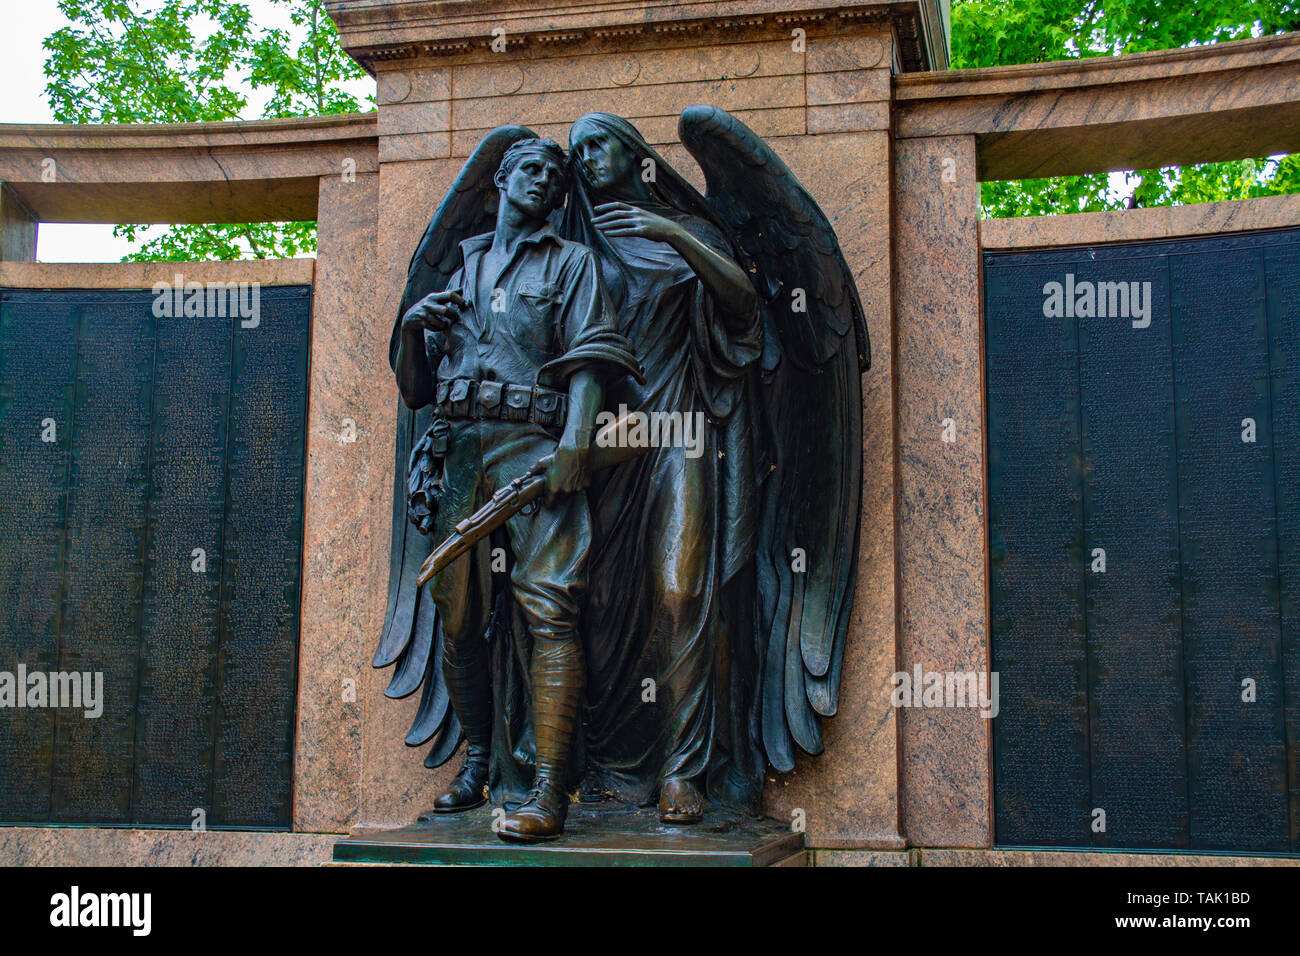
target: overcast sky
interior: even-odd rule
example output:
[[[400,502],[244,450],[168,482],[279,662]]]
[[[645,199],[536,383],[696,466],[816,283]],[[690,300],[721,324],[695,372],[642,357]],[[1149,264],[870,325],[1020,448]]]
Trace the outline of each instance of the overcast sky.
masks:
[[[44,96],[45,79],[43,69],[46,53],[41,45],[44,38],[69,22],[59,13],[56,0],[0,0],[0,118],[0,123],[49,123],[55,121]],[[112,237],[112,225],[42,224],[39,230],[37,258],[42,261],[118,261],[131,247],[130,243]],[[294,30],[285,9],[266,0],[242,0],[249,6],[256,26]],[[247,116],[259,116],[266,98],[251,97]],[[360,94],[368,91],[373,82],[368,80],[358,86]]]

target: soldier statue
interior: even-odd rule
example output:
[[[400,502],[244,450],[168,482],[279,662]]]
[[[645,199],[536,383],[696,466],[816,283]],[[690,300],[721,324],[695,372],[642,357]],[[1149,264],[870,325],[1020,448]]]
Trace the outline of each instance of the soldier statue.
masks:
[[[502,838],[530,841],[552,838],[562,831],[568,802],[567,766],[584,687],[585,666],[578,626],[591,540],[590,516],[584,491],[589,481],[587,459],[605,377],[639,372],[628,342],[617,333],[596,260],[588,248],[560,238],[548,217],[563,204],[567,185],[567,156],[554,141],[526,137],[508,147],[494,179],[501,194],[494,232],[461,241],[462,263],[445,288],[421,298],[402,316],[395,370],[403,401],[409,408],[433,407],[446,448],[428,449],[441,459],[441,488],[431,526],[437,540],[443,539],[493,495],[550,452],[554,458],[546,476],[547,500],[535,514],[517,514],[505,522],[513,565],[509,584],[532,640],[531,683],[535,778],[524,800],[499,823]],[[446,792],[436,799],[434,810],[454,812],[482,804],[488,779],[493,718],[484,630],[472,596],[476,554],[439,573],[431,586],[443,634],[443,678],[467,743],[463,765]]]

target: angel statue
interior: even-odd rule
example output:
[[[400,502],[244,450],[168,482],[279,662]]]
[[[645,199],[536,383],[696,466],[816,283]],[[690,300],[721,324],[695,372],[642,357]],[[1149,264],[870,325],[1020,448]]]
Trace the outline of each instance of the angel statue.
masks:
[[[680,115],[679,138],[704,171],[705,196],[672,168],[625,119],[603,112],[585,115],[571,128],[568,202],[558,220],[560,236],[591,249],[620,334],[629,341],[642,369],[604,379],[603,407],[687,423],[671,435],[697,433],[694,441],[661,441],[638,458],[589,475],[591,538],[580,628],[586,672],[585,691],[569,779],[582,801],[617,800],[633,806],[655,805],[666,824],[698,823],[710,803],[731,811],[759,812],[765,767],[792,770],[796,747],[813,755],[822,752],[820,718],[834,715],[856,569],[860,479],[861,385],[870,357],[865,321],[853,279],[826,216],[774,151],[740,121],[714,106],[692,106]],[[440,495],[421,450],[436,445],[439,427],[427,410],[403,413],[399,424],[389,608],[375,666],[397,665],[387,695],[398,698],[424,688],[407,744],[433,743],[426,767],[449,761],[465,732],[438,661],[448,647],[436,608],[416,583],[416,568],[438,543],[418,532]],[[493,802],[509,808],[528,798],[536,758],[528,671],[534,642],[508,589],[509,571],[499,567],[473,575],[467,583],[485,626],[492,716],[488,781]],[[531,131],[504,126],[485,137],[437,210],[412,260],[400,315],[430,293],[442,290],[460,265],[458,242],[492,228],[498,197],[492,178],[504,149]]]

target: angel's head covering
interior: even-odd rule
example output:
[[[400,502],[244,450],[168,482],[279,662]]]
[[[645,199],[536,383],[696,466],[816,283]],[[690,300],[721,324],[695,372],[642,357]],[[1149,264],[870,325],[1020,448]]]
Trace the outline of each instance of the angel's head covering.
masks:
[[[603,112],[593,112],[576,121],[570,131],[570,149],[572,154],[573,143],[594,129],[598,129],[617,139],[633,159],[634,175],[640,175],[647,158],[653,163],[654,176],[644,184],[655,200],[660,204],[674,208],[681,212],[711,220],[716,218],[702,195],[668,163],[657,152],[631,123],[619,116]],[[603,201],[588,178],[584,165],[571,155],[570,160],[575,172],[574,180],[581,176],[583,185],[588,194]]]
[[[604,259],[621,264],[621,260],[608,241],[590,223],[594,215],[593,206],[615,199],[599,192],[588,177],[585,169],[573,153],[572,144],[595,128],[617,139],[624,147],[634,165],[634,174],[640,176],[646,159],[651,160],[655,176],[644,184],[651,195],[649,211],[662,213],[671,210],[703,219],[715,226],[736,250],[729,227],[712,209],[702,195],[664,159],[626,119],[607,112],[592,112],[573,123],[570,133],[570,189],[561,230],[563,235],[593,249]]]

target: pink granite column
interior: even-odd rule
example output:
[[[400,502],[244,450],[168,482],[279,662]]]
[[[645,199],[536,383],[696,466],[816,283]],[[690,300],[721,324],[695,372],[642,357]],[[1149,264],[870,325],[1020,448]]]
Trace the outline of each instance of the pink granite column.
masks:
[[[901,671],[987,672],[989,668],[986,604],[985,456],[979,269],[979,189],[974,136],[898,140],[895,145],[896,207],[894,241],[898,403]],[[974,707],[901,710],[904,832],[910,845],[933,847],[981,847],[991,845],[991,724]]]
[[[388,543],[387,511],[371,504],[391,496],[391,412],[385,420],[387,395],[382,386],[387,367],[387,328],[376,318],[378,174],[343,171],[320,180],[318,218],[319,240],[313,306],[304,518],[304,558],[295,770],[294,830],[343,833],[357,822],[359,813],[363,714],[377,703],[366,696],[368,660],[382,617],[384,578],[376,583],[370,554],[379,542]]]
[[[0,183],[0,261],[35,261],[38,225],[34,216],[11,189]]]
[[[463,160],[383,161],[379,177],[379,231],[376,285],[367,310],[375,343],[383,340],[368,382],[376,397],[376,433],[371,467],[375,469],[375,494],[365,503],[376,533],[369,547],[368,587],[364,597],[370,619],[364,638],[364,668],[359,694],[365,705],[361,773],[361,813],[358,826],[390,827],[414,823],[418,814],[428,808],[459,767],[460,755],[434,773],[422,766],[429,747],[410,748],[403,743],[419,703],[419,692],[399,701],[389,700],[383,693],[393,675],[393,668],[375,670],[369,663],[380,636],[386,604],[390,561],[394,440],[399,393],[387,360],[388,341],[405,282],[409,260],[430,218],[463,164]],[[381,139],[381,157],[391,149]],[[445,152],[446,138],[444,133],[439,148]]]
[[[770,142],[829,216],[859,288],[871,338],[873,365],[863,377],[863,435],[845,437],[862,443],[863,483],[858,576],[844,662],[838,714],[822,723],[825,751],[817,757],[800,756],[791,774],[771,775],[765,795],[767,812],[786,819],[797,809],[805,811],[808,845],[816,848],[901,849],[897,718],[889,703],[888,680],[897,667],[896,417],[891,300],[890,226],[891,218],[889,121],[889,83],[889,42],[880,36],[847,39],[809,42],[809,128],[819,134],[777,138]]]

